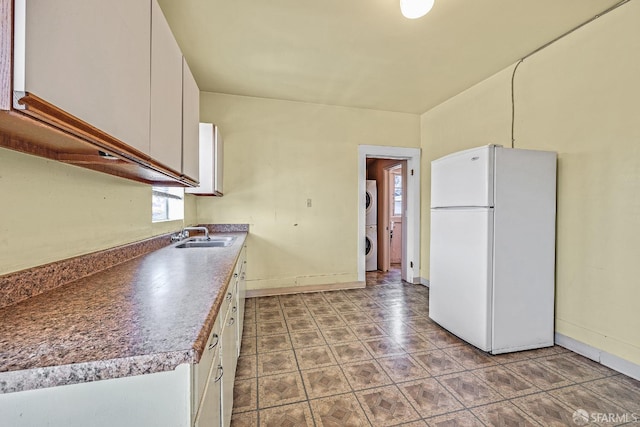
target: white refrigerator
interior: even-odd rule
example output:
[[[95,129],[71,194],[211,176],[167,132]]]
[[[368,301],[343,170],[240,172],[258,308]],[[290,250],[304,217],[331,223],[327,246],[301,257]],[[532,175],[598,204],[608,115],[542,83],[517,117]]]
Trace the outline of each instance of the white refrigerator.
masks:
[[[431,225],[429,313],[430,318],[457,336],[484,351],[495,354],[551,346],[554,342],[554,296],[556,192],[556,153],[550,152],[507,148],[491,145],[455,153],[433,161],[431,171]]]

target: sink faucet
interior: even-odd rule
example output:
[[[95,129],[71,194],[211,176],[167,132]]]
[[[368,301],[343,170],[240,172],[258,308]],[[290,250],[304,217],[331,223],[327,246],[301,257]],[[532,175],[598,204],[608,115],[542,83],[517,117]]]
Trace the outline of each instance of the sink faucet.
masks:
[[[203,227],[184,227],[180,232],[175,235],[171,236],[172,241],[177,241],[189,237],[189,231],[200,231],[204,232],[204,233],[206,240],[210,240],[209,232],[207,228],[202,226]]]

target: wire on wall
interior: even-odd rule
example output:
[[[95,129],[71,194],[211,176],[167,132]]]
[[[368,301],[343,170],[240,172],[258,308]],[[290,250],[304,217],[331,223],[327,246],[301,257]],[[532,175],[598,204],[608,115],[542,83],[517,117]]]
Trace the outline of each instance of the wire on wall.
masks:
[[[557,37],[534,50],[520,59],[515,66],[512,74],[511,83],[511,108],[511,148],[515,148],[515,77],[517,69],[524,60],[539,52],[549,46],[579,29],[605,15],[623,5],[631,1],[632,0],[622,0],[600,13],[585,21],[573,28]]]
[[[515,148],[515,139],[514,135],[515,127],[515,87],[514,89],[515,75],[517,70],[520,65],[524,60],[524,58],[519,60],[514,68],[512,75],[511,82],[511,108],[512,112],[511,119],[511,148]]]

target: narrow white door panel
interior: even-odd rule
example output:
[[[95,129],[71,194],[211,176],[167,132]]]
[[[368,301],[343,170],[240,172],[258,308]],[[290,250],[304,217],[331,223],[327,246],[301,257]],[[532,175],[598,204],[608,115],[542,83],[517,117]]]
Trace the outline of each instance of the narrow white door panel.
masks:
[[[151,78],[151,91],[150,154],[154,159],[180,173],[182,165],[182,82],[183,64],[182,53],[158,4],[155,0],[150,3],[152,7]]]
[[[429,314],[432,319],[457,336],[485,351],[491,350],[490,318],[491,308],[491,291],[492,239],[493,209],[479,208],[477,209],[439,209],[431,211],[430,285]]]
[[[182,132],[182,173],[187,176],[195,180],[200,180],[199,139],[199,93],[199,88],[185,59],[183,57],[183,73]]]
[[[488,207],[493,205],[493,176],[494,146],[487,146],[455,153],[431,162],[431,208],[441,207],[470,206]]]

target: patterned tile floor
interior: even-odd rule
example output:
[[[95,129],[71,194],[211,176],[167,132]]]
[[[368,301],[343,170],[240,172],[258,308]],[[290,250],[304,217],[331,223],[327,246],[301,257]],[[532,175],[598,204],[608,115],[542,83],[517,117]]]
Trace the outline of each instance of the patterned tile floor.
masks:
[[[544,349],[493,356],[479,351],[442,329],[428,318],[428,288],[401,282],[398,271],[367,273],[367,288],[361,289],[247,299],[242,349],[237,371],[232,426],[322,426],[326,427],[371,426],[560,426],[640,424],[640,383],[558,346]],[[585,414],[587,419],[573,418]]]

